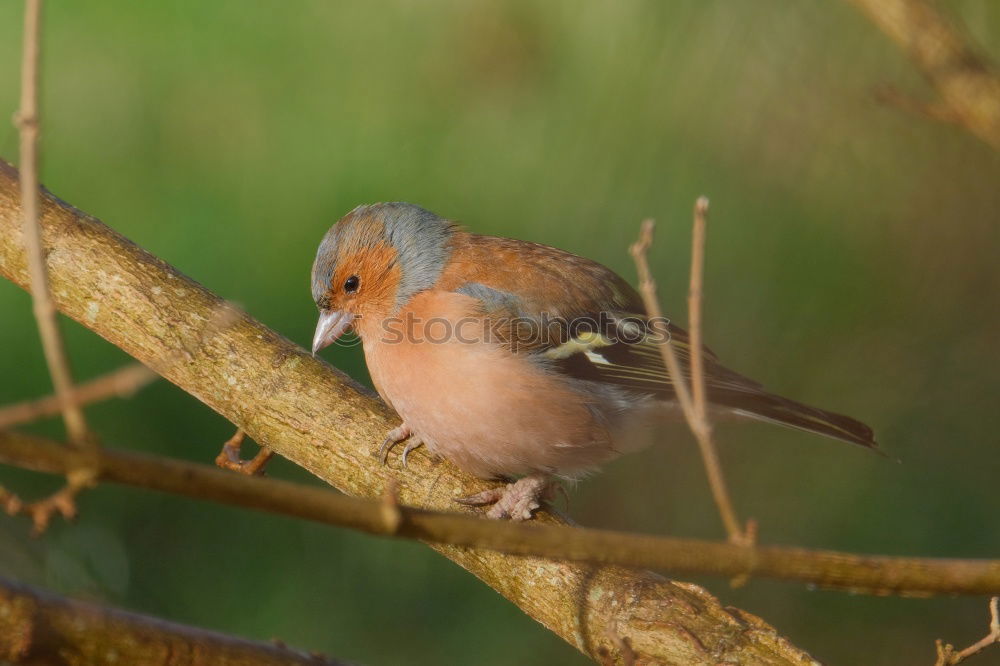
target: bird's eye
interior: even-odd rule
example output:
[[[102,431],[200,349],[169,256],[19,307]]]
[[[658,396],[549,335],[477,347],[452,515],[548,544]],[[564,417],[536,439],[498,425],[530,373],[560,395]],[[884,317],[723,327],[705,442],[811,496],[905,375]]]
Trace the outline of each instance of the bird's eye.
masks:
[[[351,275],[345,282],[343,287],[345,292],[350,293],[356,292],[359,286],[359,278],[355,275]]]

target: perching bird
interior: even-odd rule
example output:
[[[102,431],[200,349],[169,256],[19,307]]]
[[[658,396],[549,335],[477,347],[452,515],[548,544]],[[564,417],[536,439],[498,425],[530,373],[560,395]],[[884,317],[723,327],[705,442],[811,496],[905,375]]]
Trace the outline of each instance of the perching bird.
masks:
[[[383,456],[397,444],[408,439],[402,458],[421,444],[474,476],[512,481],[504,486],[459,501],[476,505],[493,504],[489,518],[529,519],[550,483],[556,478],[575,479],[630,449],[630,438],[622,435],[630,426],[674,404],[675,392],[658,350],[658,338],[667,334],[688,373],[689,348],[684,330],[647,318],[638,293],[609,268],[565,251],[531,242],[473,234],[418,206],[405,203],[383,203],[355,208],[324,235],[312,271],[312,294],[320,313],[313,343],[314,354],[353,328],[362,341],[367,365],[377,391],[403,420],[383,442]],[[758,383],[722,366],[709,350],[704,351],[707,395],[714,411],[772,422],[875,449],[872,429],[854,419],[808,406],[767,392]]]

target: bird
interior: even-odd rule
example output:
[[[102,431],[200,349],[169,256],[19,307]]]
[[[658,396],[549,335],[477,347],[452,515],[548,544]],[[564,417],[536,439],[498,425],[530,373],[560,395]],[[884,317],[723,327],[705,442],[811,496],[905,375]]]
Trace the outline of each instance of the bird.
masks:
[[[557,248],[526,241],[478,234],[416,205],[401,201],[358,206],[339,220],[322,237],[311,272],[311,290],[319,315],[312,346],[313,356],[351,330],[360,338],[371,379],[379,395],[400,416],[401,424],[390,431],[378,450],[384,464],[394,447],[406,441],[401,461],[419,446],[475,476],[504,483],[456,501],[486,508],[489,519],[529,520],[561,480],[577,480],[636,447],[635,424],[655,423],[656,415],[678,414],[674,380],[663,364],[658,344],[672,344],[689,382],[691,351],[689,335],[677,325],[648,317],[639,294],[624,279],[602,264]],[[878,450],[872,429],[860,421],[770,393],[757,382],[723,366],[714,352],[703,346],[703,370],[710,413],[766,421]]]

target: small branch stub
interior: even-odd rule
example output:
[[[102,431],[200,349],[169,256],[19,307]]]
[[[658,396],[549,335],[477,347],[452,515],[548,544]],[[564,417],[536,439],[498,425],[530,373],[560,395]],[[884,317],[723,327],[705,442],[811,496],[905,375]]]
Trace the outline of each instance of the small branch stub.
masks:
[[[274,451],[262,445],[253,459],[247,460],[241,459],[241,451],[246,435],[243,430],[237,429],[234,435],[225,442],[220,452],[215,459],[216,465],[222,468],[248,475],[263,475],[267,464],[274,455]]]
[[[43,535],[56,515],[60,515],[67,521],[73,521],[78,514],[76,498],[84,489],[95,487],[98,473],[94,464],[88,464],[68,468],[66,472],[66,482],[63,487],[43,499],[30,502],[25,502],[12,492],[0,487],[0,504],[8,515],[26,515],[32,520],[32,536],[37,537]]]
[[[982,639],[964,649],[958,651],[950,644],[945,644],[939,638],[936,642],[937,658],[934,666],[952,666],[959,663],[993,645],[1000,644],[1000,597],[995,596],[990,601],[989,606],[990,618],[988,634]]]

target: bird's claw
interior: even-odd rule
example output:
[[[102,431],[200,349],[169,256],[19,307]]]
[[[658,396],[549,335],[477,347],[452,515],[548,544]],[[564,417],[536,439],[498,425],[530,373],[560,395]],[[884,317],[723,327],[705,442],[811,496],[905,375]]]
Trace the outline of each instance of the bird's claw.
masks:
[[[504,493],[506,486],[488,489],[472,495],[464,497],[454,498],[454,501],[462,505],[477,507],[491,505],[496,503],[500,500]]]
[[[516,522],[530,520],[534,511],[539,509],[550,488],[550,479],[542,475],[530,475],[517,481],[496,488],[492,488],[470,496],[455,499],[454,501],[467,506],[480,506],[493,505],[485,515],[491,519],[509,519]]]
[[[407,461],[409,453],[423,446],[424,443],[419,437],[411,436],[405,447],[401,457],[401,463],[403,468],[407,468]]]
[[[377,455],[380,459],[383,465],[387,464],[389,454],[396,446],[406,440],[407,442],[401,457],[401,462],[404,469],[407,465],[408,455],[413,451],[424,445],[424,441],[418,436],[413,433],[408,426],[404,423],[389,432],[379,448]]]
[[[404,423],[388,432],[379,449],[377,455],[380,458],[383,465],[387,464],[388,456],[390,452],[397,445],[411,436],[411,431]]]

